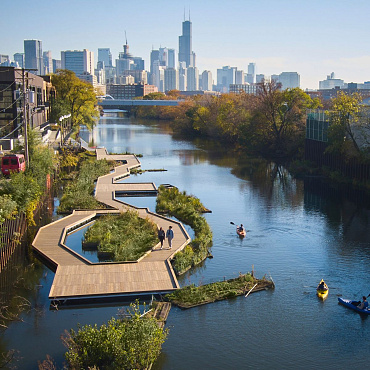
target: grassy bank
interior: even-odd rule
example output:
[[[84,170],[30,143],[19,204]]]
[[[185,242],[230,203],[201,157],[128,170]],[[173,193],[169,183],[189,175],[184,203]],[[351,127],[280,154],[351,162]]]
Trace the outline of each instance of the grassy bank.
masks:
[[[180,252],[178,252],[172,262],[174,269],[179,276],[209,256],[209,249],[212,244],[212,232],[207,222],[202,214],[209,211],[203,205],[197,197],[187,195],[185,192],[181,192],[176,188],[166,188],[160,185],[156,206],[156,213],[168,214],[175,217],[182,222],[192,227],[195,233],[195,239]]]
[[[251,293],[263,290],[274,288],[274,284],[272,281],[265,278],[261,279],[256,279],[249,273],[241,276],[221,282],[217,282],[197,287],[193,284],[177,290],[174,292],[165,296],[165,299],[182,308],[189,308],[226,299],[227,299],[246,294],[256,284]]]
[[[135,261],[141,257],[152,248],[158,242],[157,237],[157,229],[156,225],[147,219],[143,219],[134,211],[126,211],[117,216],[113,215],[109,215],[99,218],[86,232],[84,236],[85,242],[89,243],[96,244],[99,253],[106,256],[106,258],[115,262],[128,261]]]

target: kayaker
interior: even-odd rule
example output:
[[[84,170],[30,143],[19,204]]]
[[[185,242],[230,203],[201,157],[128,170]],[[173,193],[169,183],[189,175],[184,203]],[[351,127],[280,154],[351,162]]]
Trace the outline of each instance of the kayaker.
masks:
[[[363,296],[362,301],[357,307],[360,309],[366,309],[368,308],[368,304],[366,296]]]
[[[241,234],[244,230],[244,228],[242,223],[238,228],[238,230]]]
[[[325,282],[322,280],[317,289],[320,290],[325,290],[326,289]]]

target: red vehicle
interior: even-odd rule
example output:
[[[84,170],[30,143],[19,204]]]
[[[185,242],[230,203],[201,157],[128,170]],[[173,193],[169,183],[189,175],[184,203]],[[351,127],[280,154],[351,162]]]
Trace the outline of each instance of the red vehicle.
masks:
[[[14,154],[10,155],[6,155],[2,157],[1,164],[1,170],[3,174],[4,175],[8,175],[13,172],[21,172],[25,171],[26,168],[25,159],[23,154]]]

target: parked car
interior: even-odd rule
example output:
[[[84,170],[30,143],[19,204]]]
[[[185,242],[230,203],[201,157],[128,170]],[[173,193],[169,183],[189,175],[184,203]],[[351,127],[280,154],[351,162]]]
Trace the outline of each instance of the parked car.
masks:
[[[4,155],[1,159],[1,170],[3,174],[4,175],[8,175],[13,172],[21,172],[25,171],[26,167],[25,159],[23,154],[12,154],[10,155]]]

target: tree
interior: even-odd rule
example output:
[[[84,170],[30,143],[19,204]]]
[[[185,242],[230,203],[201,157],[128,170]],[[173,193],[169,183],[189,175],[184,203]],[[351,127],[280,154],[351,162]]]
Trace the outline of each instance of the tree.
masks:
[[[153,92],[148,94],[143,97],[143,100],[166,100],[166,95],[164,93],[160,92]]]
[[[272,80],[271,82],[264,81],[258,84],[257,91],[257,104],[255,110],[255,119],[257,122],[257,126],[260,137],[265,141],[265,145],[269,147],[271,151],[278,155],[286,155],[288,147],[298,136],[303,134],[305,125],[305,117],[306,109],[316,109],[320,104],[319,99],[312,99],[299,88],[281,90],[281,85]]]
[[[369,116],[367,108],[361,104],[362,98],[360,94],[356,93],[348,95],[341,91],[331,102],[330,123],[328,133],[329,144],[327,150],[329,152],[350,156],[360,156],[364,155],[369,143],[370,133]]]
[[[85,125],[90,130],[93,128],[97,121],[95,120],[100,116],[97,108],[97,96],[92,85],[77,78],[73,71],[65,70],[59,70],[57,73],[52,75],[52,83],[56,90],[56,97],[52,107],[52,118],[54,121],[58,121],[59,117],[71,113],[72,129],[75,133],[78,133],[81,125]]]

